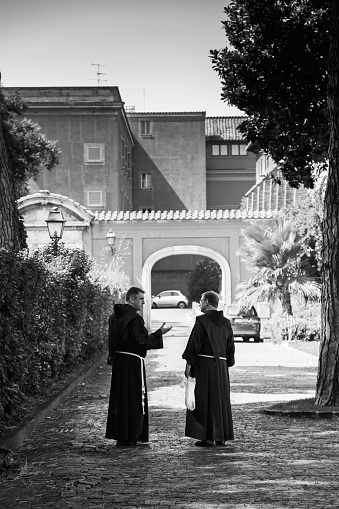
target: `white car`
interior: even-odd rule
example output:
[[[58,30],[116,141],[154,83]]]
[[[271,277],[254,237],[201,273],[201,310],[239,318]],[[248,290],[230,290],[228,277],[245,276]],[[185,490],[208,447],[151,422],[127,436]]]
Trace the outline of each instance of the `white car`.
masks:
[[[180,291],[174,290],[169,291],[164,291],[160,293],[156,296],[152,298],[152,308],[165,307],[172,307],[185,308],[188,304],[188,300],[186,296]]]

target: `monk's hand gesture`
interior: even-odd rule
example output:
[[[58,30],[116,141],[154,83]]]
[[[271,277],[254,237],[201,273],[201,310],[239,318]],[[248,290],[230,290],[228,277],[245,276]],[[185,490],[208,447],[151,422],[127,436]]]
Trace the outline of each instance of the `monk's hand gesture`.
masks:
[[[166,334],[168,332],[172,329],[172,326],[165,327],[165,321],[160,328],[160,329],[162,333],[162,334]]]

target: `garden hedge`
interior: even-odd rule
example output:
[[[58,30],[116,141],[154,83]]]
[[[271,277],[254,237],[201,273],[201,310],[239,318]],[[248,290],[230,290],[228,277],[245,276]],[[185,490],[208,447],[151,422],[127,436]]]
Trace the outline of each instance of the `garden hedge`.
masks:
[[[290,340],[309,341],[320,341],[321,316],[320,315],[320,303],[314,302],[309,302],[308,304],[302,305],[293,304],[293,317],[289,319],[290,333]],[[281,315],[271,319],[270,324],[272,341],[277,342],[287,340],[289,339],[289,333],[287,325],[287,320],[285,315]]]
[[[59,247],[57,256],[53,256],[53,250],[49,247],[42,251],[38,251],[30,255],[26,250],[18,254],[1,249],[0,256],[0,435],[9,426],[15,425],[22,415],[24,403],[29,397],[45,393],[52,384],[74,369],[80,363],[90,358],[107,347],[107,321],[113,306],[113,297],[108,289],[104,289],[88,276],[92,264],[82,250],[69,250]]]

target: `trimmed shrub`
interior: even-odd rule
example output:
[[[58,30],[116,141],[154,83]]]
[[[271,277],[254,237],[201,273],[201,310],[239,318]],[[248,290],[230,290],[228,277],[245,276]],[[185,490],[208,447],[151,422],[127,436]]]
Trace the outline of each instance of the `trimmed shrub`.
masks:
[[[15,424],[22,414],[23,403],[28,397],[45,393],[52,384],[74,369],[77,365],[107,348],[107,320],[112,311],[114,299],[110,291],[88,277],[92,262],[82,250],[70,250],[60,247],[57,256],[52,256],[51,247],[29,255],[26,250],[18,254],[4,250],[0,250],[0,400],[0,434],[8,427]]]

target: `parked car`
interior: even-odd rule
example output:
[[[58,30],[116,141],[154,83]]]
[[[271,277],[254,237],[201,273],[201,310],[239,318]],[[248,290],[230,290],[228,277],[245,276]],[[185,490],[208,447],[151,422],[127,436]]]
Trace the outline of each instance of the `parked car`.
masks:
[[[170,291],[165,291],[161,292],[156,296],[152,298],[152,308],[165,307],[172,307],[185,308],[188,304],[188,300],[186,296],[181,293],[183,292],[176,290],[172,290]]]
[[[242,337],[243,341],[248,342],[252,337],[254,340],[254,342],[264,342],[260,337],[261,321],[254,307],[247,309],[242,309],[235,305],[229,305],[226,310],[226,317],[230,319],[233,331],[234,337]]]

